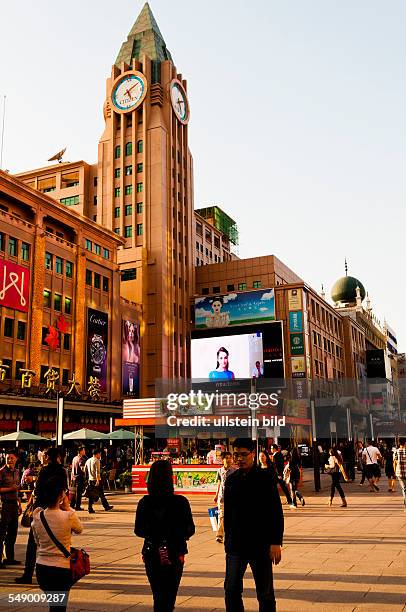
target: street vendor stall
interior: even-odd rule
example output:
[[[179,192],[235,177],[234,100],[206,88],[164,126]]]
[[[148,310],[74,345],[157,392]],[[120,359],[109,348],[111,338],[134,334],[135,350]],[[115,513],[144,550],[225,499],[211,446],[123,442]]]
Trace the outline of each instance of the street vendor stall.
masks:
[[[174,477],[174,485],[175,493],[210,494],[215,494],[217,487],[216,478],[219,465],[172,465]],[[132,492],[137,493],[147,493],[147,482],[150,465],[134,465],[132,468]]]

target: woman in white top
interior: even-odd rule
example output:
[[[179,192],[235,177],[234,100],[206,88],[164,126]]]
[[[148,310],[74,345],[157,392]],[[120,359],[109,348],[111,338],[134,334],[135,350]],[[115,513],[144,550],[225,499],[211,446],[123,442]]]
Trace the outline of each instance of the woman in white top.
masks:
[[[32,529],[37,546],[36,575],[39,586],[45,593],[52,592],[67,593],[62,606],[49,606],[50,612],[65,612],[70,588],[72,587],[70,564],[70,559],[65,557],[49,536],[41,520],[41,512],[44,512],[44,517],[56,539],[69,551],[71,547],[71,532],[78,533],[83,532],[83,527],[76,513],[70,506],[69,499],[66,494],[64,483],[57,477],[53,477],[49,480],[46,495],[46,509],[39,507],[35,509],[33,516]]]

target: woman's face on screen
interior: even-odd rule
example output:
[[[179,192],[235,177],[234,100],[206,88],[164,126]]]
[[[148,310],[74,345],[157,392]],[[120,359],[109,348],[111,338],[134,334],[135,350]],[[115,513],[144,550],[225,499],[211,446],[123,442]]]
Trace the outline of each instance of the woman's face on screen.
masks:
[[[128,324],[128,339],[130,342],[134,342],[135,338],[135,329],[134,325],[130,324],[129,326]]]
[[[228,356],[225,352],[221,351],[220,351],[218,355],[219,369],[223,370],[227,370],[228,368]]]
[[[222,305],[220,301],[217,300],[212,303],[212,307],[213,311],[215,314],[219,314],[221,310]]]

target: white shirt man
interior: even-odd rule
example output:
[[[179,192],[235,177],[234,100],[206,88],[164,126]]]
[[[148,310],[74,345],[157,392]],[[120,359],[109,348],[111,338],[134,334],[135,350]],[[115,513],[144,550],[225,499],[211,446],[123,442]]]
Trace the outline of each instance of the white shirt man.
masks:
[[[369,441],[367,447],[363,450],[362,455],[362,460],[365,465],[365,470],[366,476],[370,484],[371,492],[378,492],[379,488],[374,481],[378,482],[381,474],[379,466],[379,461],[382,457],[380,452],[378,448],[372,445],[372,441]]]

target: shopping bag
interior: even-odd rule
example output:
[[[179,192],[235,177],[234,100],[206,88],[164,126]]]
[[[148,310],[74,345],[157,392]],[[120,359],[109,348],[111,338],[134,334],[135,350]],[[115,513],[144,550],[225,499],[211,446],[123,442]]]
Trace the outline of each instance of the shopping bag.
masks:
[[[213,531],[216,532],[218,531],[218,507],[213,507],[215,508],[209,508],[208,511],[210,521],[212,528]]]

